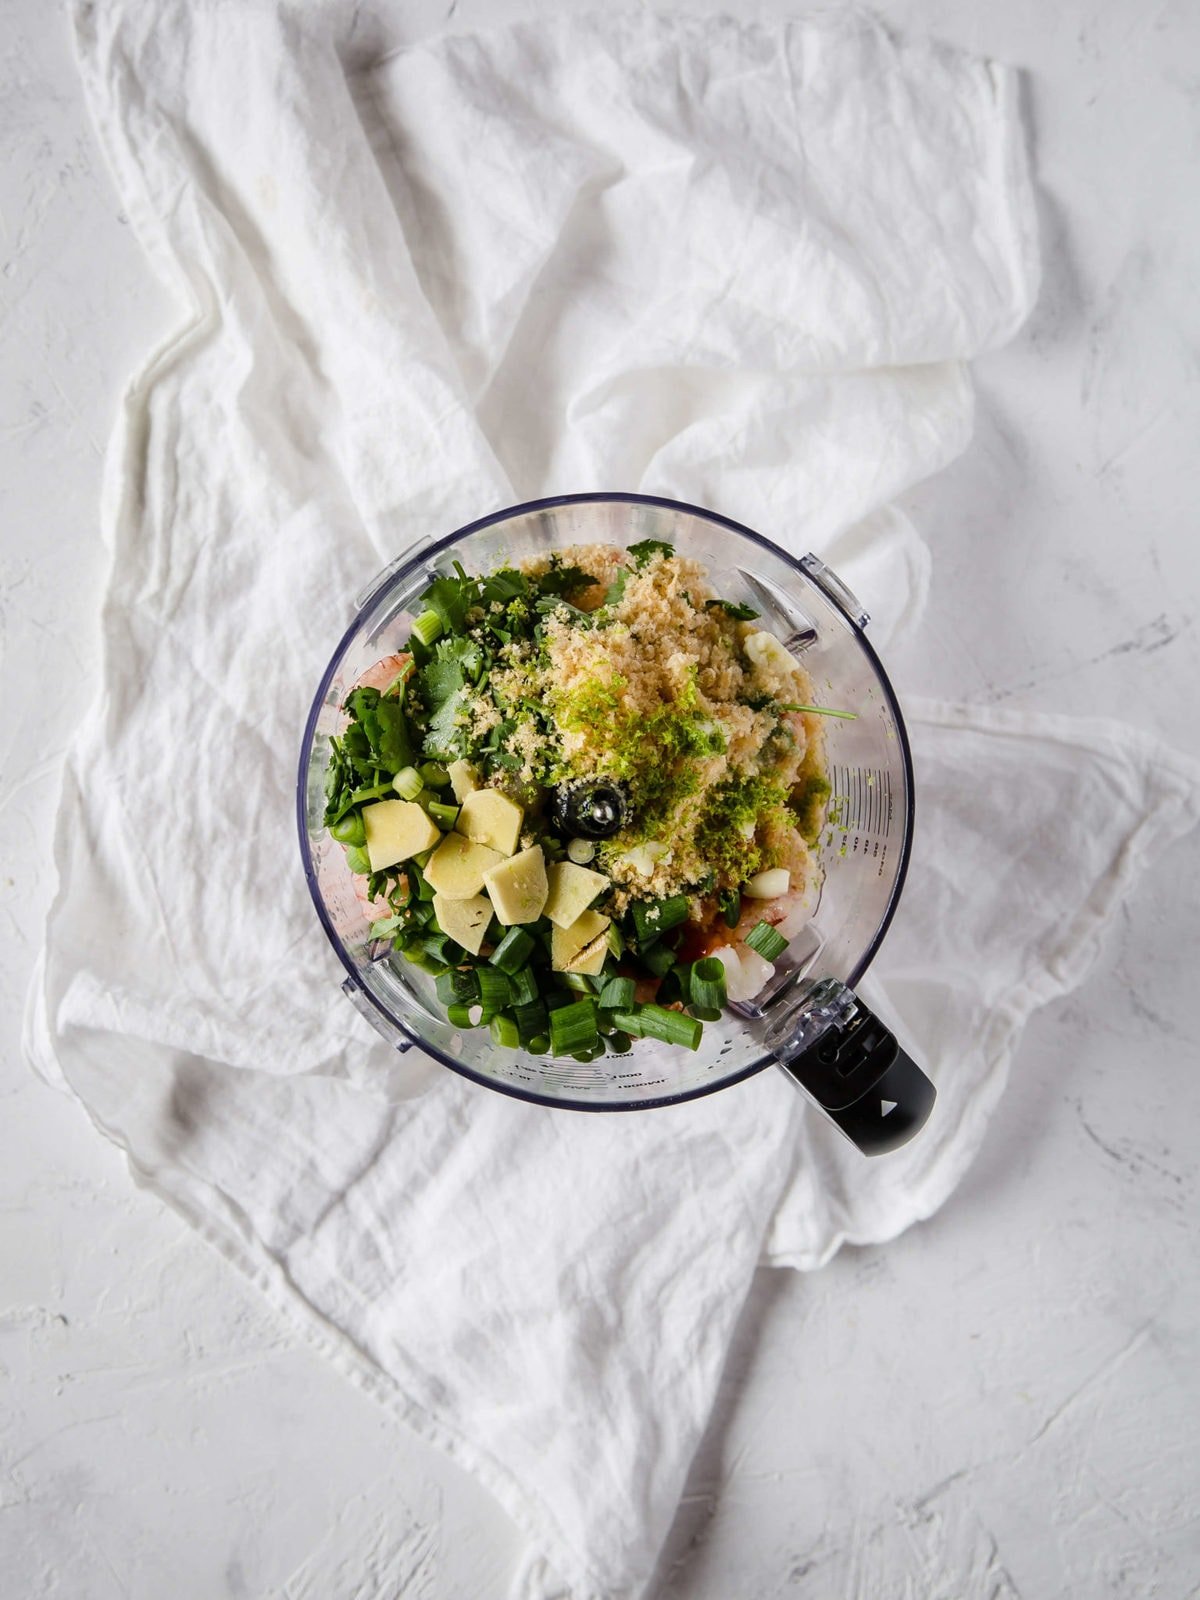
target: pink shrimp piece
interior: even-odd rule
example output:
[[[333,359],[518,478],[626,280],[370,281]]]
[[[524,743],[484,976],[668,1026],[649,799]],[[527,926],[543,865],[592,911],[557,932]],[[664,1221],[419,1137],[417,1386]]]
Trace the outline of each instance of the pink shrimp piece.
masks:
[[[367,669],[356,681],[354,687],[368,687],[378,689],[381,693],[389,688],[413,658],[408,652],[402,652],[387,656]]]
[[[723,947],[742,949],[750,932],[762,921],[779,928],[786,938],[793,938],[811,918],[814,908],[812,891],[814,872],[811,851],[795,827],[788,825],[774,829],[767,842],[773,862],[789,872],[790,881],[787,893],[770,900],[743,898],[737,924],[731,929],[714,909],[713,920],[689,940],[687,960],[713,954]]]
[[[368,922],[374,922],[393,916],[393,909],[386,899],[381,896],[372,898],[368,896],[369,877],[361,874],[352,874],[356,897],[361,905]]]

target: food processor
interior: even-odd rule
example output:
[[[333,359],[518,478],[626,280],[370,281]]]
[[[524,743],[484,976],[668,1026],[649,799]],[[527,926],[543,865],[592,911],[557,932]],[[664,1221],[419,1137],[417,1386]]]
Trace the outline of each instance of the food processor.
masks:
[[[342,991],[376,1030],[401,1053],[416,1047],[478,1084],[547,1106],[597,1112],[670,1106],[728,1087],[772,1065],[785,1072],[862,1152],[877,1155],[907,1142],[926,1122],[935,1099],[933,1085],[853,990],[879,949],[899,901],[909,859],[913,819],[913,775],[907,736],[894,693],[865,633],[868,614],[837,576],[812,554],[796,560],[757,533],[710,510],[638,493],[597,493],[553,497],[503,509],[442,537],[429,537],[398,557],[357,596],[353,619],[323,675],[304,730],[297,795],[301,853],[316,912],[346,972]],[[486,1028],[459,1030],[443,1015],[431,977],[392,952],[390,941],[376,939],[342,849],[324,830],[324,783],[331,736],[341,732],[343,702],[359,677],[379,660],[405,647],[421,594],[456,561],[473,574],[581,544],[628,545],[645,539],[663,540],[706,567],[715,593],[750,605],[810,674],[820,703],[855,715],[825,718],[830,801],[817,850],[821,871],[808,922],[776,963],[775,975],[752,1001],[731,1005],[718,1022],[707,1023],[696,1052],[643,1038],[631,1053],[585,1063],[499,1048]]]

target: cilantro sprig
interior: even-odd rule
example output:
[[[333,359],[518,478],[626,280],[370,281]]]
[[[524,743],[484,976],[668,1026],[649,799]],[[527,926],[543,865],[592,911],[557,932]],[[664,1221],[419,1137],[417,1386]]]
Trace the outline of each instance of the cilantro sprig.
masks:
[[[565,596],[591,585],[595,582],[593,576],[579,566],[563,564],[553,556],[548,570],[537,579],[537,587],[543,596]]]
[[[723,599],[715,599],[705,602],[705,608],[709,610],[721,610],[733,620],[742,621],[750,621],[758,618],[762,614],[747,604],[735,602]]]
[[[414,686],[424,714],[423,754],[439,759],[452,759],[465,753],[466,738],[465,713],[470,693],[479,684],[486,667],[485,651],[478,640],[466,635],[441,639],[434,648],[432,656],[415,674]]]
[[[389,794],[395,773],[412,762],[414,741],[403,698],[406,685],[401,678],[386,694],[366,685],[353,690],[343,705],[351,720],[341,737],[331,739],[331,753],[326,775],[326,826],[333,826],[345,818],[356,807]]]
[[[647,539],[628,546],[627,552],[634,560],[635,568],[640,570],[657,554],[669,557],[674,555],[674,546],[667,542],[653,539]]]

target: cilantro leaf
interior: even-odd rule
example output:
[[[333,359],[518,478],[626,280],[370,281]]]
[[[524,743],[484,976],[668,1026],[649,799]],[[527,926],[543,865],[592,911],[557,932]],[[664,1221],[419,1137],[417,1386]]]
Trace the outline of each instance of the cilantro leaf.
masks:
[[[563,565],[553,558],[550,568],[537,579],[538,590],[544,595],[565,595],[594,583],[593,576],[580,567]]]
[[[460,664],[453,660],[435,658],[421,670],[419,680],[423,700],[429,714],[435,714],[450,699],[454,697],[465,685],[465,678]]]
[[[329,827],[340,819],[349,808],[356,775],[345,754],[342,740],[330,737],[330,756],[325,778],[326,809],[324,818],[325,826]]]
[[[536,610],[543,616],[564,614],[567,621],[579,627],[586,629],[594,628],[597,624],[597,615],[593,612],[585,612],[559,596],[545,596],[537,602]]]
[[[722,599],[706,601],[705,606],[708,610],[720,609],[733,620],[742,621],[753,620],[760,617],[760,613],[747,604],[734,602]]]
[[[452,665],[459,669],[463,681],[475,681],[483,669],[483,652],[479,644],[472,638],[460,637],[441,640],[435,648],[434,662],[429,665],[444,669]]]
[[[629,546],[627,553],[634,558],[635,564],[638,569],[644,567],[655,554],[662,554],[669,557],[674,555],[674,547],[670,543],[653,539],[647,539]]]
[[[420,605],[425,609],[433,611],[438,617],[447,633],[458,634],[465,628],[467,611],[479,601],[478,582],[461,574],[456,577],[438,577],[421,598]]]
[[[467,728],[458,724],[458,717],[465,707],[465,691],[461,688],[443,701],[430,717],[423,744],[423,754],[443,759],[450,759],[465,753]]]
[[[514,599],[527,597],[529,590],[529,581],[522,573],[509,569],[501,569],[488,577],[482,585],[481,598],[486,605],[495,602],[506,603]]]
[[[619,605],[623,599],[626,585],[631,574],[629,569],[622,567],[617,572],[605,595],[603,604],[607,607]]]
[[[448,759],[466,753],[467,729],[459,723],[460,714],[465,710],[470,689],[483,672],[485,664],[483,651],[475,640],[461,637],[440,640],[436,647],[433,659],[420,669],[417,679],[420,694],[428,716],[422,750],[427,755]]]
[[[342,751],[348,765],[356,774],[369,779],[374,769],[370,739],[365,729],[360,722],[352,722],[346,729],[342,737]]]
[[[473,639],[460,637],[441,640],[436,647],[432,659],[423,666],[416,675],[416,680],[426,711],[432,716],[438,715],[449,701],[458,696],[483,669],[483,651]]]
[[[381,767],[393,775],[412,763],[412,747],[405,713],[399,700],[385,699],[380,700],[374,711],[378,729],[378,739],[376,747]]]
[[[363,686],[353,690],[343,704],[343,709],[356,721],[360,721],[366,713],[377,705],[381,697],[379,689]]]
[[[330,756],[325,781],[326,808],[325,826],[335,826],[351,809],[368,801],[391,795],[394,774],[412,761],[412,736],[399,694],[382,695],[377,689],[361,685],[348,696],[343,706],[351,720],[340,738],[330,739]]]

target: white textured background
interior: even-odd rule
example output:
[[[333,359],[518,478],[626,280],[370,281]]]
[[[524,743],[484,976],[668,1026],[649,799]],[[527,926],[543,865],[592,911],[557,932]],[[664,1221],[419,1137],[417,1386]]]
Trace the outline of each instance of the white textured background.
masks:
[[[65,22],[48,0],[0,0],[0,839],[0,1598],[497,1600],[520,1546],[490,1499],[275,1327],[249,1287],[129,1177],[78,1108],[33,1078],[19,1056],[19,1015],[53,875],[49,850],[58,757],[89,696],[104,559],[95,526],[101,455],[123,378],[173,321],[120,213],[81,104]],[[1088,986],[1034,1021],[980,1161],[944,1213],[886,1249],[848,1250],[818,1276],[760,1275],[654,1600],[996,1600],[1200,1595],[1200,1204],[1200,985],[1196,974],[1200,836],[1163,861],[1125,914]],[[904,689],[1136,721],[1199,752],[1200,214],[1200,6],[1135,0],[886,0],[878,9],[900,30],[930,34],[1027,69],[1046,263],[1042,304],[1016,344],[979,364],[978,434],[971,453],[909,503],[936,556],[930,622],[918,650],[889,664]],[[409,0],[411,37],[551,10],[550,0]],[[738,13],[800,11],[777,0]]]

